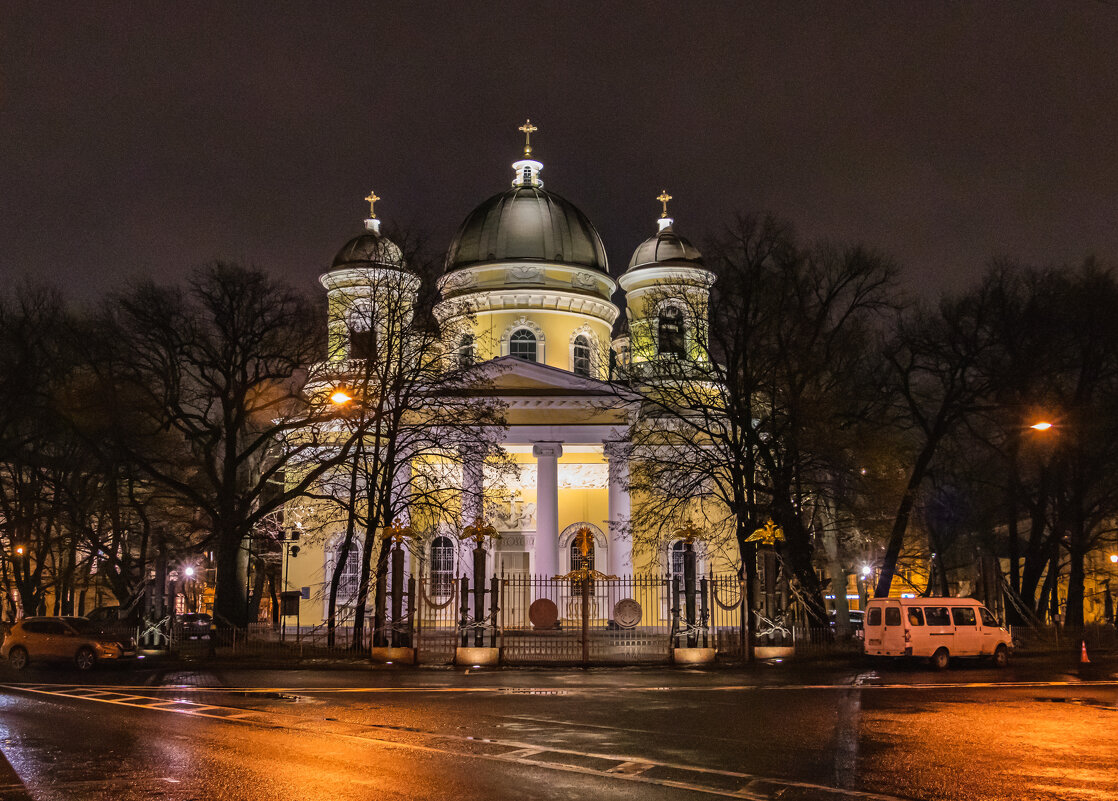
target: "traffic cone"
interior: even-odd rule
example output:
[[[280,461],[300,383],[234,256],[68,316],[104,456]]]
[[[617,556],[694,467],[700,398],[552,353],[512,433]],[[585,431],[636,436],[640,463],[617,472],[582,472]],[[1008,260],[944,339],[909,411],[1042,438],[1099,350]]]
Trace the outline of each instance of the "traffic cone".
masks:
[[[1090,660],[1088,656],[1085,640],[1081,640],[1081,651],[1080,660],[1079,660],[1081,664],[1090,664]]]

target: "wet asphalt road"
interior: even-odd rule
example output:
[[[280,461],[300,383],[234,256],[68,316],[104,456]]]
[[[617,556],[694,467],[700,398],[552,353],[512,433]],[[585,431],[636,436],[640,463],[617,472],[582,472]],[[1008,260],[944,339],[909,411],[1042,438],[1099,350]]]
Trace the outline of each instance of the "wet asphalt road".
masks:
[[[17,675],[0,667],[0,800],[13,799],[576,799],[891,799],[1118,799],[1118,675],[1108,668],[1081,673],[1057,664],[1023,661],[1006,671],[958,668],[940,675],[913,668],[779,666],[736,671],[623,670],[559,671],[257,671],[209,666],[103,670],[84,677],[63,669],[36,668]]]

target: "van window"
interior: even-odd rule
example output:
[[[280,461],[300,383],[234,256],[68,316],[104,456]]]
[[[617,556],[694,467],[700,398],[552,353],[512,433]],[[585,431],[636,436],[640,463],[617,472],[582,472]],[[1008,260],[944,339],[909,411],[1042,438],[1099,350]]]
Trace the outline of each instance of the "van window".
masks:
[[[910,626],[924,626],[924,617],[922,609],[918,607],[910,607],[908,610],[908,622]]]
[[[871,608],[868,612],[865,625],[872,626],[881,626],[881,608],[876,606]]]
[[[928,626],[950,626],[951,622],[949,613],[947,607],[925,607],[924,610]]]
[[[891,606],[885,608],[885,622],[887,626],[897,626],[901,625],[901,617],[899,608]]]
[[[953,607],[952,613],[954,624],[958,626],[976,626],[976,617],[974,608],[970,607]]]
[[[1000,623],[989,610],[982,606],[979,610],[983,626],[996,628],[1000,627]]]

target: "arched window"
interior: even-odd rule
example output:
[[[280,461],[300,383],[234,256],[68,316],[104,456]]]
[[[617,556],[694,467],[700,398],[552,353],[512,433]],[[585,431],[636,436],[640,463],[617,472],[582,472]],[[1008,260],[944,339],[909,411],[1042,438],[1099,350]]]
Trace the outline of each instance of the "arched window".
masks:
[[[672,544],[670,552],[670,573],[672,578],[678,577],[682,586],[684,578],[684,554],[685,546],[683,541],[679,540]]]
[[[658,349],[659,355],[677,358],[683,358],[685,354],[684,342],[685,338],[685,329],[682,311],[676,306],[666,306],[660,311],[658,329],[659,345]]]
[[[362,547],[361,543],[355,539],[350,544],[342,570],[339,583],[337,599],[340,607],[352,607],[357,600],[360,577],[360,554]],[[341,559],[342,544],[340,540],[334,547],[330,554],[330,568],[331,574]],[[331,580],[333,576],[327,575],[327,581]]]
[[[432,543],[430,553],[430,584],[432,592],[432,597],[441,599],[450,597],[452,590],[454,563],[454,547],[452,542],[447,536],[437,536]]]
[[[523,169],[523,176],[522,180],[524,184],[530,184],[532,181],[532,168],[529,166],[525,166]]]
[[[594,538],[591,536],[586,538],[586,543],[588,547],[587,555],[583,555],[581,537],[576,536],[570,543],[570,557],[571,571],[586,568],[592,570],[595,568],[595,549]]]
[[[464,333],[460,339],[458,351],[459,368],[465,368],[470,366],[475,363],[476,357],[474,334],[470,333]]]
[[[509,340],[509,354],[514,357],[534,362],[537,358],[537,342],[535,334],[531,331],[524,328],[514,331]]]
[[[591,373],[591,351],[588,339],[585,335],[579,335],[574,341],[572,352],[573,372],[578,375],[586,377],[590,377]]]

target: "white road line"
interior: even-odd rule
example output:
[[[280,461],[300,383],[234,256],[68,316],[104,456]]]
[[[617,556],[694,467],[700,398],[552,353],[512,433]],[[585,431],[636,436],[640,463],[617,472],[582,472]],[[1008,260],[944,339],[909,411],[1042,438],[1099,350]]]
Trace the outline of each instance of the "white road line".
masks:
[[[606,754],[540,746],[530,743],[427,732],[409,732],[437,740],[489,745],[512,750],[501,753],[483,753],[391,740],[380,737],[333,730],[323,722],[315,722],[315,734],[372,743],[389,748],[527,765],[539,768],[682,789],[704,794],[758,801],[770,801],[777,796],[759,794],[747,788],[750,783],[760,782],[780,788],[794,787],[870,801],[904,801],[898,797],[838,788],[810,783],[764,777],[733,771],[713,769],[613,754]],[[168,707],[171,701],[148,704],[130,704],[115,700],[65,692],[73,687],[60,686],[50,691],[29,686],[0,685],[0,689],[27,692],[72,700],[109,704],[150,711],[193,716],[234,723],[304,731],[296,722],[307,723],[306,719],[284,722],[294,716],[286,713],[259,711],[246,711],[238,715],[218,715],[201,709]],[[743,787],[731,790],[689,782],[644,776],[647,771],[658,767],[695,774],[740,779]],[[543,753],[590,758],[617,763],[611,769],[598,769],[572,764],[532,758]],[[386,727],[339,722],[350,729],[394,731]],[[645,771],[623,772],[615,769],[634,763],[649,766]],[[238,709],[234,707],[208,706],[210,710]],[[241,719],[252,714],[257,720]]]

